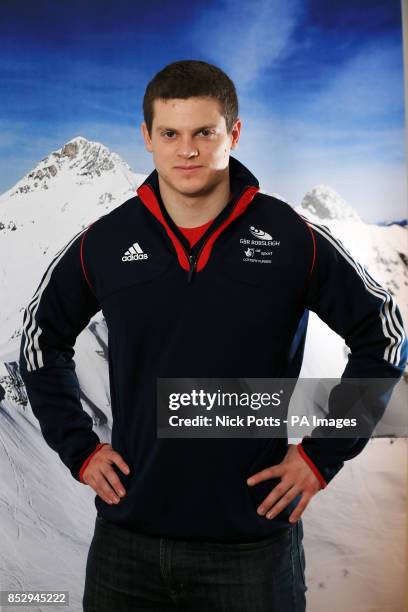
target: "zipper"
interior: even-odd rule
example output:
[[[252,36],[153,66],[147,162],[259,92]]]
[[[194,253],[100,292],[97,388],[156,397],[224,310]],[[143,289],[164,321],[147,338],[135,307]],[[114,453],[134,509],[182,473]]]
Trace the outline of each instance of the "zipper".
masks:
[[[216,229],[208,235],[206,239],[201,246],[197,254],[192,253],[187,251],[182,243],[179,241],[185,252],[188,258],[190,266],[189,268],[187,281],[190,283],[192,279],[194,271],[196,270],[197,263],[200,255],[205,245],[208,241],[214,232],[218,228],[214,228]],[[245,187],[237,198],[227,218],[228,219],[233,213],[233,212],[240,201],[243,194],[246,191],[247,187]]]
[[[188,255],[190,266],[188,273],[188,282],[192,282],[191,281],[196,265],[197,261],[197,257],[193,254]]]

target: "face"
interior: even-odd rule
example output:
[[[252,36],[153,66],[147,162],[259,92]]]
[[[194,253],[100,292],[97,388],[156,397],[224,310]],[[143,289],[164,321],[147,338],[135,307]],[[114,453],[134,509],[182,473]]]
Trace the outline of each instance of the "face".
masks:
[[[209,192],[228,176],[228,169],[230,150],[236,147],[240,135],[241,121],[237,119],[230,134],[227,133],[225,119],[221,112],[220,105],[216,99],[208,97],[195,97],[186,99],[154,100],[153,108],[154,114],[151,137],[144,121],[141,126],[143,136],[147,150],[153,154],[154,164],[160,178],[170,188],[181,195],[194,197]]]

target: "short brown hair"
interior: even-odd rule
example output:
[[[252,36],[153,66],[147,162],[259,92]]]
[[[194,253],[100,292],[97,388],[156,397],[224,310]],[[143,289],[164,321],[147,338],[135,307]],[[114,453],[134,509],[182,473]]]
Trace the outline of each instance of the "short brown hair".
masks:
[[[143,108],[144,118],[149,134],[151,134],[153,119],[153,103],[155,99],[186,99],[192,97],[213,97],[219,101],[222,115],[225,117],[227,132],[231,133],[232,128],[238,116],[238,100],[235,86],[231,79],[218,67],[203,61],[195,60],[181,60],[169,64],[159,71],[147,85],[143,100]]]

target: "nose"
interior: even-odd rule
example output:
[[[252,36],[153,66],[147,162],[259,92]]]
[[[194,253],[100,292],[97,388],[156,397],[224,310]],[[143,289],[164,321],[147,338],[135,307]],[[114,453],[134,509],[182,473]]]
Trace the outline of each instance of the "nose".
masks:
[[[181,140],[179,149],[177,154],[181,158],[185,159],[189,159],[197,157],[199,153],[197,148],[192,141],[190,137],[187,136]]]

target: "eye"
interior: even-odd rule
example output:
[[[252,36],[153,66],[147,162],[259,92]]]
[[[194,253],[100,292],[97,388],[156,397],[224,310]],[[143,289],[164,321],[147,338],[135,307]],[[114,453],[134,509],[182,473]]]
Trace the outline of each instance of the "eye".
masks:
[[[170,140],[171,139],[169,135],[174,135],[176,133],[174,132],[169,130],[162,133],[163,136],[168,137],[168,135]]]
[[[214,132],[207,128],[206,128],[200,131],[202,132],[199,132],[205,136],[209,136],[213,134]]]

